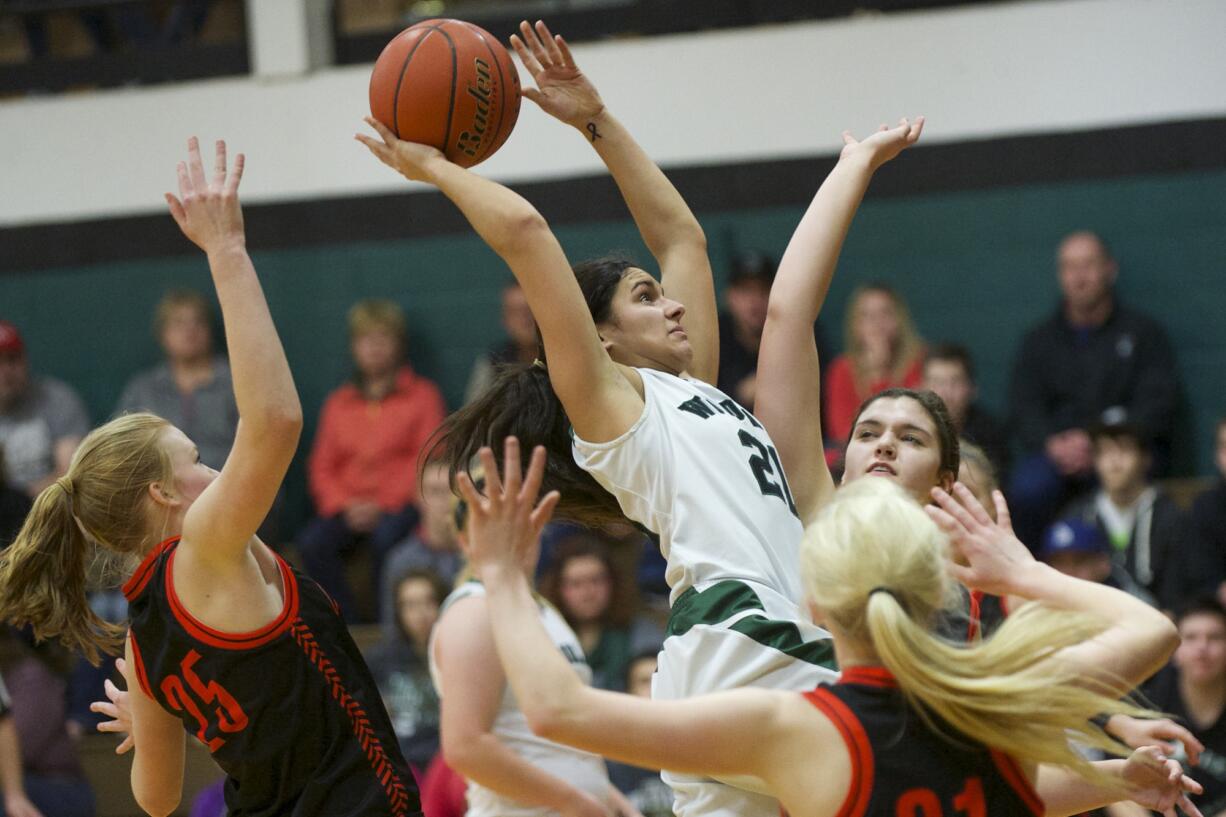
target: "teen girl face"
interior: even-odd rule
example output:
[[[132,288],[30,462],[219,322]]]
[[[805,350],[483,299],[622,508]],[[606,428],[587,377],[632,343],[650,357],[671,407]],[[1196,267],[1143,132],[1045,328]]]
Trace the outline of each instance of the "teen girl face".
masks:
[[[194,443],[180,430],[170,425],[162,435],[162,446],[169,456],[173,474],[173,485],[157,485],[154,490],[171,507],[181,513],[185,513],[187,509],[217,477],[219,472],[200,461],[198,451]]]
[[[611,318],[597,327],[600,335],[614,360],[625,365],[648,368],[679,374],[687,370],[692,363],[693,351],[681,320],[686,311],[683,305],[666,297],[658,281],[641,269],[631,267],[620,281],[612,301]]]
[[[927,504],[933,487],[943,484],[940,469],[941,453],[936,424],[920,403],[909,397],[892,397],[875,400],[860,414],[845,451],[844,484],[866,476],[881,477],[895,481],[922,504]]]

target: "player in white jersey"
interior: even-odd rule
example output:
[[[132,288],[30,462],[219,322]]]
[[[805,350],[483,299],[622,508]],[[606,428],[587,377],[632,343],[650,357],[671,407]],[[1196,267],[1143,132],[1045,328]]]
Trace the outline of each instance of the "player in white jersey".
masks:
[[[560,814],[569,815],[607,814],[617,796],[611,788],[603,758],[538,737],[531,729],[500,669],[496,654],[475,655],[472,650],[474,628],[482,631],[476,638],[492,643],[483,585],[473,580],[460,584],[445,600],[428,651],[430,672],[446,715],[468,721],[481,718],[490,719],[484,741],[492,737],[498,746],[479,745],[484,739],[470,740],[466,747],[443,746],[450,762],[468,777],[467,817],[547,817]],[[538,604],[541,624],[554,644],[585,684],[590,684],[591,672],[575,634],[557,610],[542,600]],[[470,684],[501,689],[471,696]],[[462,759],[467,754],[474,766],[470,769]],[[469,632],[456,638],[459,628]],[[484,756],[479,761],[470,758],[477,754]]]
[[[662,275],[660,281],[630,262],[607,259],[571,267],[540,213],[515,193],[447,162],[436,149],[403,142],[373,122],[383,141],[362,139],[381,160],[411,179],[432,183],[454,201],[485,241],[508,263],[527,295],[544,343],[543,365],[507,368],[484,396],[448,419],[437,443],[456,471],[466,469],[481,444],[510,435],[551,450],[545,488],[561,490],[560,517],[595,525],[631,518],[659,534],[668,562],[674,609],[653,692],[671,698],[745,685],[809,688],[834,675],[827,633],[813,626],[800,605],[798,549],[802,530],[779,459],[760,424],[712,386],[719,365],[714,287],[702,229],[676,190],[611,114],[576,66],[564,42],[539,23],[535,30],[524,24],[513,44],[539,87],[524,94],[587,138],[608,166]],[[712,817],[778,817],[777,800],[699,778],[673,778],[677,815]]]

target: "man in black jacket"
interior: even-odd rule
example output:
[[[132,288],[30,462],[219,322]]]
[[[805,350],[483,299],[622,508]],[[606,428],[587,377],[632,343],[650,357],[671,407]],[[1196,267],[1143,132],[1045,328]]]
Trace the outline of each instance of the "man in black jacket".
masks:
[[[1058,250],[1059,282],[1063,297],[1057,312],[1027,333],[1015,362],[1011,391],[1014,430],[1025,453],[1012,474],[1010,498],[1015,526],[1022,540],[1033,546],[1046,525],[1071,494],[1092,484],[1092,445],[1087,429],[1098,423],[1134,425],[1143,435],[1160,468],[1168,460],[1170,439],[1179,390],[1173,353],[1164,329],[1155,320],[1121,305],[1113,292],[1118,266],[1101,237],[1083,230],[1066,236]]]

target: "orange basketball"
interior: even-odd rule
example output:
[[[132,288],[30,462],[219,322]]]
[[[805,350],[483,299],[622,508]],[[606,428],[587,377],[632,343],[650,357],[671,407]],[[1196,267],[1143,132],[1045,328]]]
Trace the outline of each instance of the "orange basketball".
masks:
[[[386,46],[376,62],[371,77],[369,93],[372,115],[392,130],[400,139],[432,145],[442,151],[450,161],[468,168],[492,156],[508,138],[517,120],[521,98],[518,72],[506,49],[488,32],[472,24],[450,18],[422,21],[402,31]]]

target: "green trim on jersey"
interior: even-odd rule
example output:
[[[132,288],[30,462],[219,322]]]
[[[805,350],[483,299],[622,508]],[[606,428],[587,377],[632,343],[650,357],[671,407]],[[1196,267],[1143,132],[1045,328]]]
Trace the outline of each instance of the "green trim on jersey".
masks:
[[[683,635],[696,625],[719,625],[736,615],[750,610],[757,614],[742,617],[726,628],[743,634],[762,645],[779,651],[801,661],[837,671],[832,639],[804,642],[796,625],[792,622],[767,619],[759,596],[745,583],[735,580],[723,580],[700,592],[693,587],[684,591],[672,607],[666,631],[666,637]]]

